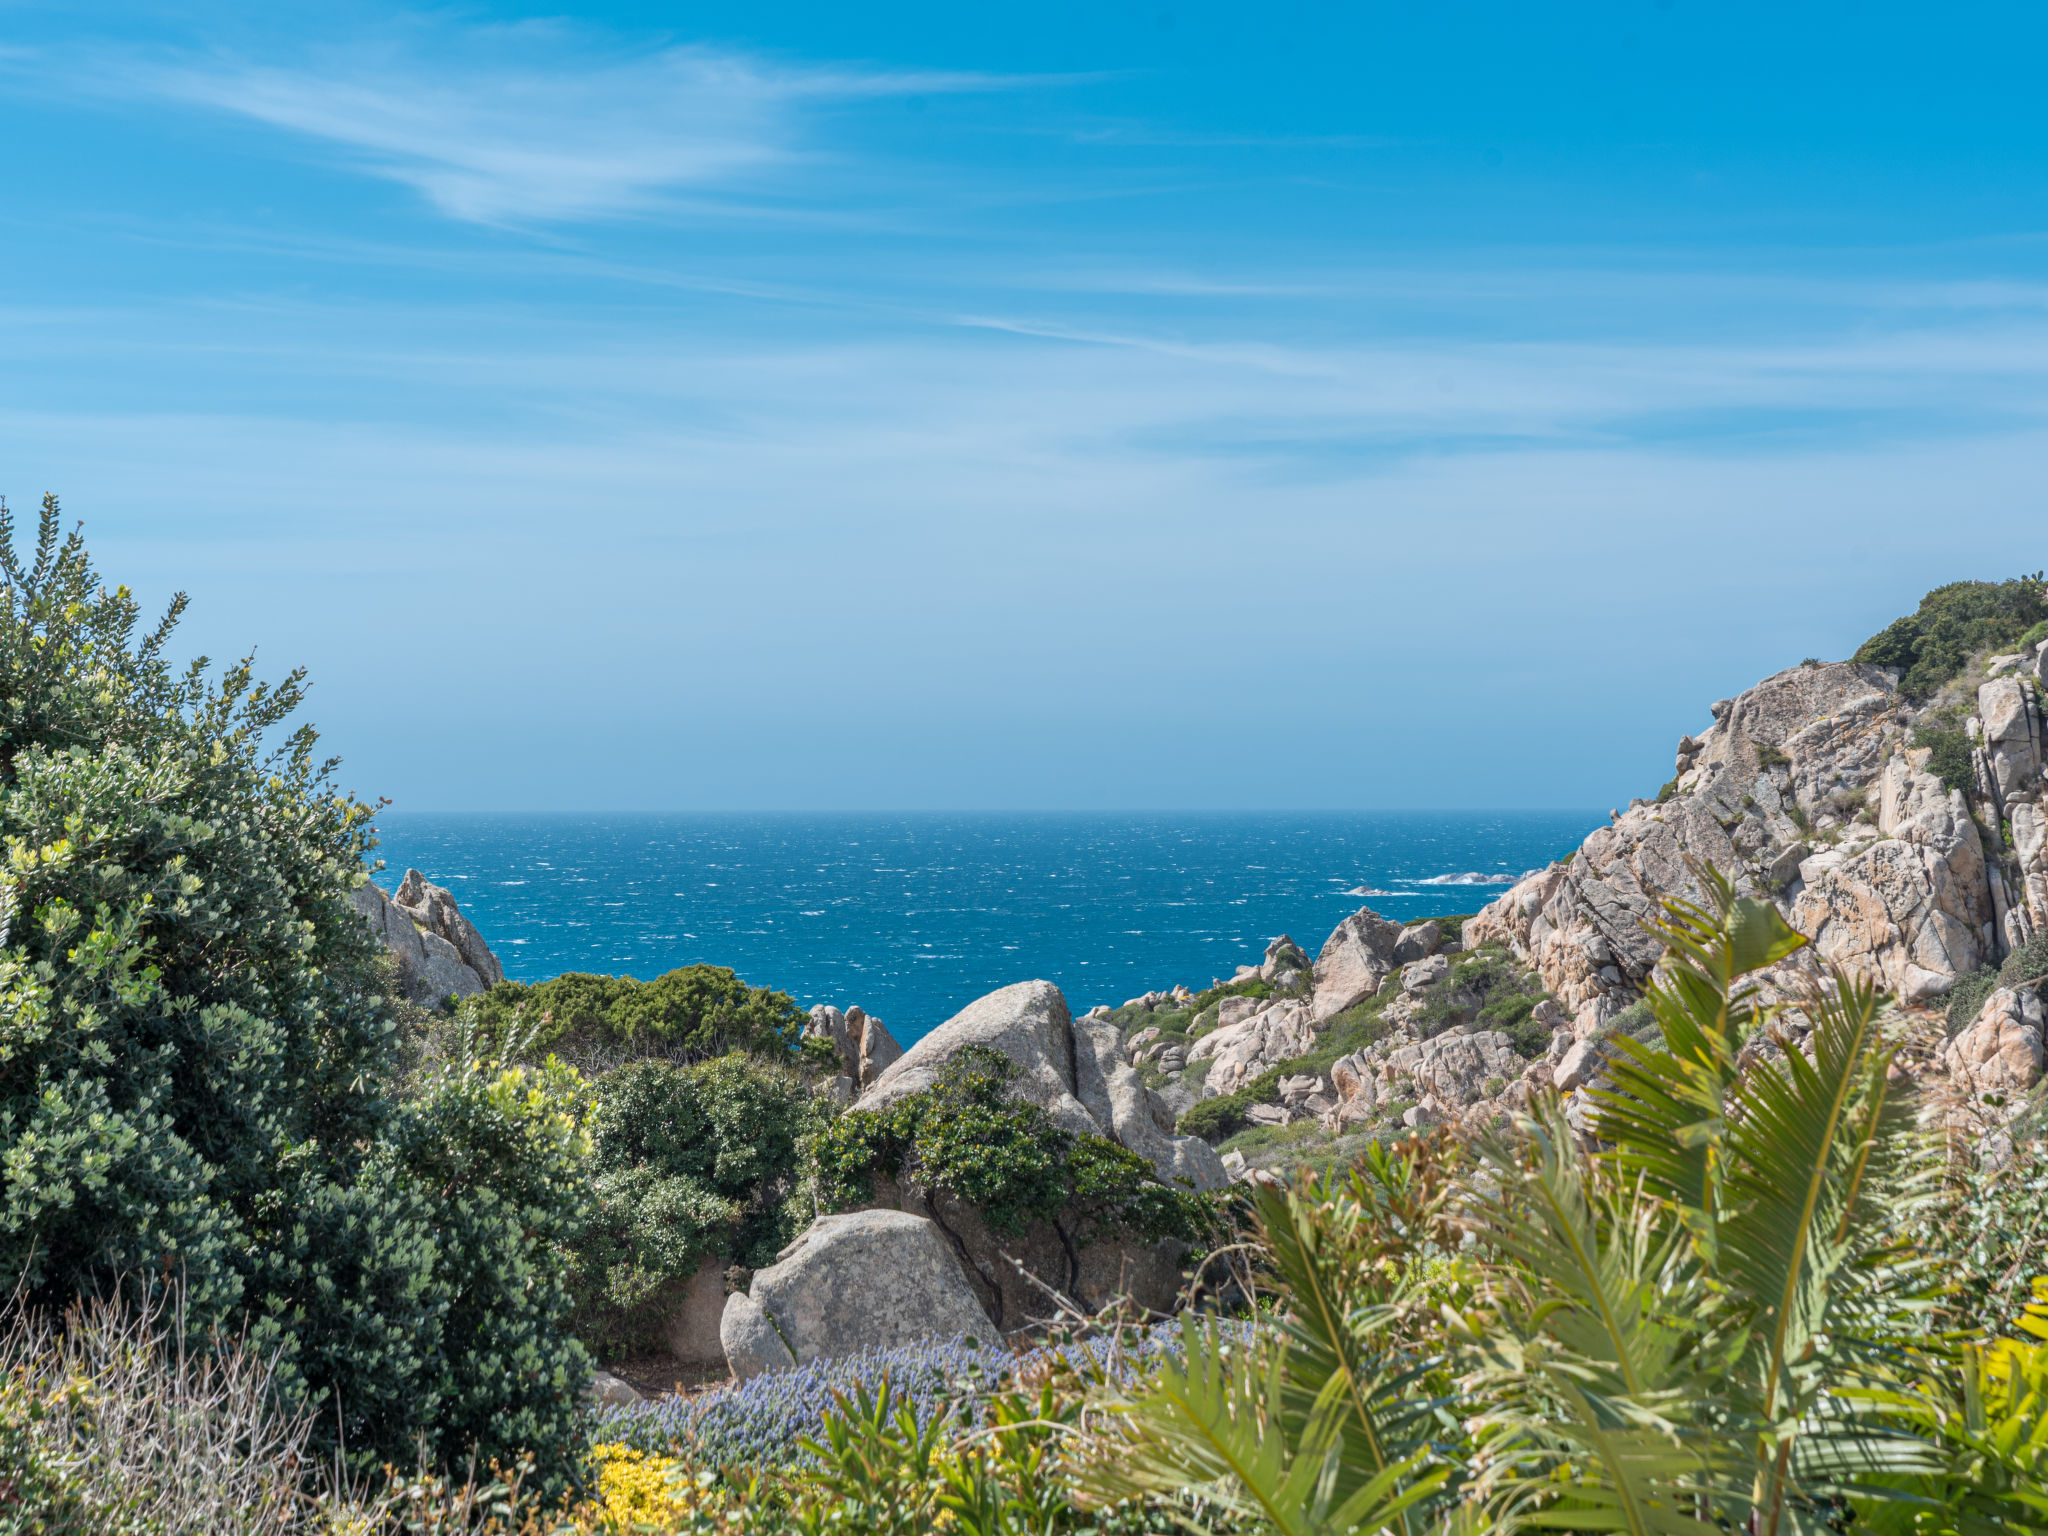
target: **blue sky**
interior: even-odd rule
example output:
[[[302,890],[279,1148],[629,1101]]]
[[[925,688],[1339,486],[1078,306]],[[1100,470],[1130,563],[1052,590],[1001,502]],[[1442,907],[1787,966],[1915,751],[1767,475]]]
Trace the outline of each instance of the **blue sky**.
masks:
[[[113,574],[155,601],[189,590],[188,644],[313,671],[313,713],[352,787],[411,809],[1606,806],[1655,789],[1708,702],[1807,655],[1840,656],[1938,582],[2040,568],[2048,445],[2048,130],[2037,79],[2048,13],[2022,7],[1383,4],[444,8],[0,4],[0,489],[19,513],[55,489]]]

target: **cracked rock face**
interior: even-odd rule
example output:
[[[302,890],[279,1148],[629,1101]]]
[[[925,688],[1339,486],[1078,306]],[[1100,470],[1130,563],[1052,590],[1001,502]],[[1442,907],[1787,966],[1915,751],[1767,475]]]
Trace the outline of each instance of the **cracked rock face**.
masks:
[[[1977,1100],[1989,1095],[2007,1099],[2024,1094],[2041,1080],[2044,1065],[2043,1006],[2038,989],[1999,989],[1990,994],[1975,1020],[1949,1044],[1944,1059],[1954,1088]]]
[[[1709,864],[1735,876],[1744,889],[1776,898],[1794,926],[1813,937],[1812,956],[1861,969],[1910,1002],[1934,998],[2003,952],[1983,842],[1966,800],[1926,771],[1928,753],[1911,750],[1891,674],[1869,665],[1843,663],[1792,668],[1715,707],[1715,725],[1681,743],[1677,774],[1662,804],[1641,803],[1589,836],[1571,859],[1524,879],[1466,925],[1468,943],[1505,942],[1574,1013],[1611,1013],[1638,991],[1662,952],[1643,927],[1665,898],[1702,899],[1691,863]],[[2016,741],[2008,707],[2001,727]]]
[[[1203,1082],[1205,1097],[1231,1094],[1277,1064],[1312,1050],[1316,1031],[1310,1005],[1296,999],[1271,1005],[1255,1015],[1217,1029],[1194,1043],[1187,1056],[1190,1063],[1213,1058],[1214,1063]]]

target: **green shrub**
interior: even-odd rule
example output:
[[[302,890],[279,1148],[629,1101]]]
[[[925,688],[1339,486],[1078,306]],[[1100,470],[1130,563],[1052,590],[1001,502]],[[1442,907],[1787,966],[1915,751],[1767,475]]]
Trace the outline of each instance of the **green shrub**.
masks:
[[[1916,730],[1912,739],[1914,747],[1930,749],[1928,770],[1937,776],[1947,788],[1969,794],[1975,787],[1974,747],[1963,730],[1924,726]]]
[[[2035,624],[2019,637],[2014,650],[2024,653],[2038,647],[2044,640],[2048,640],[2048,619]]]
[[[1246,1126],[1245,1112],[1256,1100],[1240,1092],[1199,1101],[1181,1114],[1178,1121],[1179,1133],[1196,1136],[1213,1144],[1220,1144]]]
[[[833,1211],[858,1208],[874,1200],[873,1178],[880,1174],[928,1188],[944,1188],[976,1207],[993,1232],[1013,1234],[1058,1216],[1069,1231],[1126,1230],[1148,1240],[1169,1235],[1193,1239],[1205,1229],[1210,1205],[1202,1196],[1160,1184],[1147,1160],[1098,1135],[1076,1135],[1057,1126],[1043,1108],[1007,1094],[1016,1067],[1004,1056],[986,1047],[970,1046],[950,1057],[933,1086],[879,1111],[849,1110],[816,1134],[810,1143],[812,1181],[820,1202]]]
[[[748,985],[729,968],[692,964],[643,983],[631,977],[570,973],[532,985],[504,980],[463,1004],[465,1016],[500,1038],[518,1029],[536,1050],[666,1056],[699,1060],[742,1049],[778,1061],[795,1057],[808,1017],[786,994]]]
[[[1257,976],[1240,981],[1220,984],[1198,995],[1190,1005],[1191,1012],[1198,1014],[1216,1006],[1226,997],[1241,996],[1264,1000],[1274,995],[1272,985]]]
[[[799,1076],[737,1052],[696,1066],[646,1059],[620,1066],[591,1085],[588,1126],[594,1147],[595,1207],[581,1227],[573,1285],[578,1336],[608,1355],[655,1346],[660,1322],[651,1305],[664,1301],[707,1260],[731,1259],[748,1268],[766,1267],[802,1223],[788,1199],[800,1172],[800,1147],[830,1118]]]
[[[583,1084],[571,1070],[554,1061],[537,1070],[472,1055],[432,1070],[395,1127],[393,1156],[417,1194],[432,1234],[434,1254],[426,1295],[439,1321],[439,1346],[412,1381],[416,1399],[409,1413],[394,1409],[361,1426],[347,1445],[357,1461],[398,1462],[422,1433],[441,1465],[511,1463],[522,1451],[535,1455],[545,1484],[559,1488],[570,1479],[591,1359],[570,1332],[569,1247],[586,1215],[588,1139],[578,1120]],[[353,1411],[347,1394],[328,1413]]]
[[[1757,746],[1758,761],[1760,768],[1767,770],[1779,767],[1789,767],[1790,761],[1789,756],[1775,745],[1764,743]]]
[[[2030,576],[1998,583],[1974,581],[1951,583],[1927,593],[1914,613],[1896,621],[1857,649],[1855,660],[1901,671],[1900,691],[1911,700],[1930,698],[1943,684],[1961,674],[1975,653],[2018,649],[2023,637],[2048,620],[2048,601],[2044,601],[2041,572]]]
[[[122,1287],[143,1303],[178,1285],[194,1339],[216,1327],[275,1360],[275,1386],[288,1407],[311,1410],[316,1450],[410,1457],[418,1434],[451,1458],[531,1432],[533,1450],[559,1468],[576,1352],[556,1331],[561,1256],[550,1226],[574,1179],[568,1147],[545,1153],[497,1120],[526,1113],[430,1074],[414,1106],[393,1091],[403,1009],[390,998],[391,965],[348,900],[371,846],[370,808],[336,791],[308,726],[266,746],[303,699],[302,674],[260,685],[247,660],[211,677],[204,661],[176,672],[162,658],[182,597],[155,631],[139,635],[134,597],[99,580],[79,538],[62,539],[55,500],[46,498],[32,562],[17,560],[10,521],[0,523],[0,842],[0,1287],[46,1309]]]

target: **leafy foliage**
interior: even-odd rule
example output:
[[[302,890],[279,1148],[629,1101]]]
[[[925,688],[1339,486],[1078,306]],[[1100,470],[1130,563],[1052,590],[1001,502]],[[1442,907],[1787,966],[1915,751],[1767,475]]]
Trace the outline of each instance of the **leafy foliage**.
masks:
[[[1901,671],[1900,691],[1913,700],[1929,698],[1946,682],[1959,675],[1975,653],[2017,647],[2022,637],[2048,618],[2048,599],[2044,599],[2042,573],[1998,583],[1970,581],[1952,583],[1929,591],[1913,614],[1900,619],[1862,644],[1853,659]]]
[[[0,825],[0,1283],[45,1309],[123,1288],[144,1304],[176,1288],[195,1339],[216,1328],[274,1359],[273,1386],[289,1406],[311,1410],[315,1448],[409,1457],[420,1434],[446,1458],[519,1442],[560,1472],[582,1356],[560,1336],[561,1213],[575,1206],[579,1143],[559,1114],[530,1100],[542,1084],[464,1060],[428,1074],[412,1104],[394,1091],[400,1008],[388,996],[389,965],[349,902],[371,847],[370,808],[336,791],[309,726],[265,747],[303,699],[302,674],[262,685],[245,659],[213,678],[204,659],[175,672],[162,654],[184,599],[145,635],[131,594],[100,582],[78,537],[62,538],[55,501],[46,498],[32,560],[24,565],[0,516]]]
[[[1822,1531],[1852,1516],[1875,1529],[2033,1528],[2047,1441],[2032,1358],[2000,1345],[2006,1376],[1958,1374],[1932,1325],[1935,1289],[1927,1260],[1899,1235],[1929,1205],[1926,1155],[1892,1081],[1884,1001],[1867,985],[1827,968],[1788,1012],[1765,1005],[1750,975],[1805,944],[1767,903],[1738,899],[1729,883],[1706,870],[1710,909],[1670,902],[1656,931],[1668,951],[1647,999],[1658,1029],[1614,1037],[1613,1089],[1589,1095],[1597,1144],[1587,1151],[1555,1097],[1540,1099],[1514,1130],[1473,1146],[1470,1170],[1376,1149],[1372,1178],[1259,1195],[1262,1238],[1287,1303],[1265,1352],[1233,1358],[1192,1340],[1186,1370],[1105,1403],[1128,1422],[1085,1481],[1093,1489],[1217,1487],[1273,1530],[1541,1528],[1672,1533]],[[1456,1410],[1422,1426],[1437,1383],[1455,1383]]]
[[[516,1032],[536,1050],[553,1050],[572,1057],[592,1051],[701,1060],[740,1050],[778,1061],[796,1058],[807,1016],[786,994],[748,985],[728,968],[692,964],[648,981],[574,972],[531,985],[506,980],[464,1002],[463,1010],[481,1028],[502,1038]]]
[[[800,1146],[827,1121],[822,1108],[796,1073],[736,1052],[695,1066],[645,1058],[622,1066],[595,1081],[589,1092],[595,1202],[576,1241],[577,1333],[588,1342],[618,1353],[655,1345],[659,1319],[654,1313],[705,1260],[729,1257],[750,1268],[763,1267],[795,1234],[801,1212],[787,1200],[800,1174]]]
[[[1101,1229],[1127,1230],[1147,1240],[1171,1235],[1192,1240],[1205,1229],[1210,1208],[1202,1196],[1160,1184],[1147,1160],[1098,1135],[1074,1135],[1055,1124],[1045,1110],[1006,1092],[1016,1068],[1006,1057],[986,1047],[969,1046],[950,1057],[933,1086],[878,1111],[853,1110],[841,1115],[812,1140],[812,1176],[820,1201],[831,1210],[857,1209],[874,1199],[873,1177],[878,1173],[926,1187],[946,1189],[978,1208],[992,1231],[1016,1235],[1034,1223],[1062,1218],[1084,1234]]]
[[[1918,727],[1912,739],[1914,747],[1928,749],[1930,753],[1928,768],[1948,789],[1969,793],[1975,788],[1974,748],[1964,731],[1929,724]]]

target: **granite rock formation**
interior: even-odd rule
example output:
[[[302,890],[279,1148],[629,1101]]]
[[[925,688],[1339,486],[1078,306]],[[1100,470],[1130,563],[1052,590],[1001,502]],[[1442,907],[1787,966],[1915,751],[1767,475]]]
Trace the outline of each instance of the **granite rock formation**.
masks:
[[[870,1088],[905,1052],[880,1019],[867,1015],[857,1004],[843,1011],[826,1004],[810,1009],[810,1021],[805,1030],[806,1036],[831,1040],[839,1052],[844,1076],[858,1089]]]
[[[855,1106],[864,1110],[880,1109],[933,1085],[946,1061],[966,1045],[984,1045],[1007,1057],[1017,1069],[1010,1092],[1045,1109],[1056,1124],[1072,1133],[1103,1135],[1150,1159],[1162,1180],[1187,1180],[1198,1189],[1220,1188],[1229,1181],[1211,1148],[1197,1138],[1171,1135],[1171,1117],[1126,1061],[1119,1027],[1097,1015],[1076,1023],[1060,990],[1049,982],[1027,980],[979,998],[915,1044],[877,1077]]]
[[[1855,662],[1796,666],[1713,708],[1714,726],[1680,743],[1677,775],[1658,802],[1639,801],[1588,836],[1572,857],[1522,880],[1465,926],[1468,940],[1501,940],[1540,971],[1547,986],[1579,1017],[1605,1018],[1637,993],[1662,951],[1643,926],[1665,898],[1702,899],[1693,867],[1710,863],[1779,903],[1792,925],[1813,938],[1811,952],[1787,966],[1832,959],[1871,975],[1908,1003],[1930,1000],[1999,958],[2048,917],[2048,880],[2035,907],[2011,897],[2047,869],[1986,847],[1986,830],[2018,806],[2031,835],[2039,805],[2038,709],[2029,687],[2014,679],[1993,679],[1977,693],[2000,736],[1976,722],[1976,794],[1946,787],[1930,769],[1928,749],[1911,746],[1909,711],[1889,672]]]
[[[472,923],[461,912],[453,896],[443,888],[429,884],[418,871],[409,869],[395,898],[368,881],[349,897],[375,936],[394,957],[402,993],[418,1006],[439,1007],[452,997],[472,996],[503,979],[502,967]]]
[[[744,1379],[768,1370],[938,1338],[993,1335],[993,1326],[964,1275],[951,1246],[932,1220],[901,1210],[875,1209],[819,1217],[779,1254],[776,1264],[755,1272],[748,1290],[728,1297],[721,1320],[720,1335],[733,1376]]]

